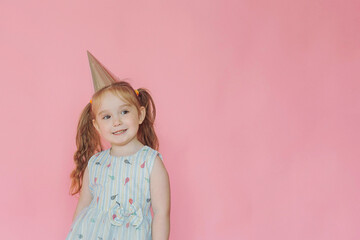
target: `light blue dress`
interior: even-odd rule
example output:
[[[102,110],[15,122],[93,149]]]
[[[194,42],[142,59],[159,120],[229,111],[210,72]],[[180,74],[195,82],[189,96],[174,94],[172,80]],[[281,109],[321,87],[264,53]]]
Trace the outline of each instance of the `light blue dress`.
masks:
[[[151,205],[150,184],[150,175],[156,156],[163,157],[157,151],[145,145],[139,151],[132,155],[117,157],[110,155],[110,149],[105,150],[91,157],[88,163],[89,175],[89,187],[93,197],[92,201],[89,206],[82,210],[78,215],[72,224],[71,228],[66,239],[71,240],[77,239],[94,240],[151,240],[151,226],[152,218],[150,210]]]

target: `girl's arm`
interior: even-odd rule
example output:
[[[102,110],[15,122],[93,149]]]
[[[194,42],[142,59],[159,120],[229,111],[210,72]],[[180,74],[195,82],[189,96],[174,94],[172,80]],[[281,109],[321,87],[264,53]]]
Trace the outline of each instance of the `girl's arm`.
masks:
[[[168,240],[170,231],[170,187],[168,174],[164,165],[160,158],[157,156],[154,163],[150,178],[150,186],[152,207],[154,215],[152,226],[152,240]]]
[[[84,172],[82,187],[80,191],[80,197],[78,201],[76,209],[73,217],[73,221],[75,220],[77,216],[85,207],[89,206],[90,203],[92,199],[93,198],[89,188],[89,174],[87,166]]]

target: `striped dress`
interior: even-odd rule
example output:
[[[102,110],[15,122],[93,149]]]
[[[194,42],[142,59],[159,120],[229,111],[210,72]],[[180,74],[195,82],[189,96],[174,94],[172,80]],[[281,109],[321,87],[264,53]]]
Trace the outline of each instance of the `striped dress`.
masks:
[[[157,154],[162,161],[162,155],[155,150],[145,145],[137,152],[132,155],[117,157],[110,155],[110,149],[105,150],[91,157],[88,163],[89,175],[89,187],[92,194],[93,198],[89,206],[82,210],[77,216],[73,223],[66,239],[71,240],[77,239],[94,240],[151,240],[151,226],[152,218],[150,210],[151,203],[150,188],[150,174]]]

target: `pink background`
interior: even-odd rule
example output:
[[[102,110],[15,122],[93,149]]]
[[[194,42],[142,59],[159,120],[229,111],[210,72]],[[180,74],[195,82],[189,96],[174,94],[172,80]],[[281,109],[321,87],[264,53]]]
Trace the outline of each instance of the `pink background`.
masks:
[[[360,150],[359,146],[360,126],[360,30],[360,2],[355,0],[255,1],[251,0],[231,1],[212,0],[152,1],[18,1],[2,0],[0,4],[1,128],[0,206],[1,214],[0,227],[1,239],[64,239],[69,229],[77,200],[68,194],[75,141],[76,124],[81,110],[92,95],[91,77],[86,54],[88,49],[120,78],[129,77],[133,86],[150,88],[158,108],[157,129],[165,164],[170,175],[172,192],[171,240],[197,239],[306,240],[360,239]]]

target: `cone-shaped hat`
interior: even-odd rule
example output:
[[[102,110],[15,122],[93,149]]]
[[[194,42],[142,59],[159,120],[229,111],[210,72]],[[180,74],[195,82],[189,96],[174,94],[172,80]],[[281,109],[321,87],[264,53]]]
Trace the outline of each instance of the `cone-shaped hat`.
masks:
[[[117,77],[103,66],[88,50],[87,53],[93,81],[94,91],[96,92],[102,88],[111,84],[117,81]]]

